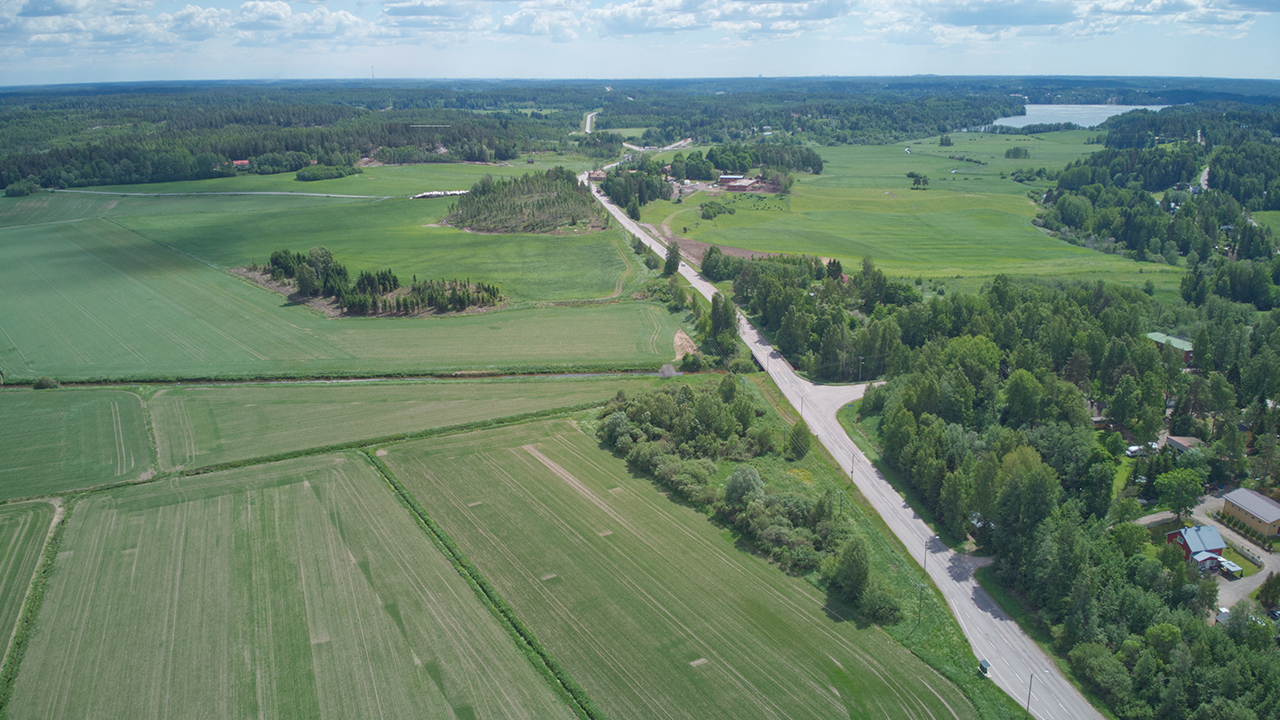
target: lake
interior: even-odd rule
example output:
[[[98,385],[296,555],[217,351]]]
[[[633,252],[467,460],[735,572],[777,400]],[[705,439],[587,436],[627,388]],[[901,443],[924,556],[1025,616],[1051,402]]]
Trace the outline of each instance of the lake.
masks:
[[[1022,127],[1032,124],[1046,124],[1071,122],[1084,127],[1091,127],[1101,123],[1110,117],[1136,109],[1148,109],[1156,112],[1168,105],[1141,106],[1107,105],[1036,104],[1026,104],[1026,115],[996,119],[994,124],[1013,127]]]

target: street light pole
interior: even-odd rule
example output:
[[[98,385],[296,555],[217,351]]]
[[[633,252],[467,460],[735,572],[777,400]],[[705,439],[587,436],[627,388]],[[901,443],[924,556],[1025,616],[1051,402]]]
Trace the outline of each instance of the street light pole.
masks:
[[[862,381],[862,370],[863,356],[859,356],[859,383],[863,382]]]
[[[1034,679],[1035,675],[1033,671],[1030,677],[1029,684],[1028,695],[1026,705],[1026,717],[1029,718],[1030,716],[1029,709],[1029,705],[1032,693],[1032,688],[1034,683]]]

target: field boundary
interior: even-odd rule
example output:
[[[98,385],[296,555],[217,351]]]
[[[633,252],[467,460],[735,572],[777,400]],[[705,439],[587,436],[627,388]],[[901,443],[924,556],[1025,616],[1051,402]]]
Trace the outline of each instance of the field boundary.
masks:
[[[74,498],[67,498],[57,509],[38,562],[32,577],[3,660],[0,664],[0,718],[7,717],[8,704],[11,699],[29,637],[42,605],[49,578],[52,574],[59,547],[74,505]],[[61,517],[56,516],[60,510]]]
[[[603,720],[604,716],[581,688],[548,652],[499,595],[497,591],[480,573],[439,525],[435,523],[407,490],[398,481],[388,466],[367,449],[360,452],[383,477],[401,502],[413,515],[435,545],[474,591],[479,599],[502,624],[540,674],[547,678],[557,693],[568,702],[575,715],[593,720]]]

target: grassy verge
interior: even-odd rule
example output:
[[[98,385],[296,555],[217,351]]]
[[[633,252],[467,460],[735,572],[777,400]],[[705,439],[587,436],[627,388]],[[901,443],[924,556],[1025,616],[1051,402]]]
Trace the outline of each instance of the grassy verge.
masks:
[[[434,544],[472,588],[480,600],[503,625],[540,674],[546,677],[558,694],[563,697],[577,716],[594,720],[604,717],[583,690],[554,659],[500,596],[497,591],[480,573],[439,525],[435,523],[427,513],[399,482],[389,468],[375,454],[365,450],[363,454],[389,484],[403,506],[409,509]]]
[[[7,717],[8,704],[12,697],[21,662],[30,638],[30,634],[40,610],[63,536],[73,509],[74,498],[69,498],[64,505],[64,513],[51,530],[30,584],[7,651],[0,667],[0,717]]]
[[[861,400],[857,401],[839,410],[837,418],[849,437],[875,466],[879,472],[922,520],[933,530],[947,547],[958,552],[964,552],[968,543],[967,539],[956,538],[939,523],[934,514],[919,497],[917,492],[902,480],[893,469],[889,467],[880,454],[879,417],[859,421],[857,415]]]
[[[1114,715],[1103,700],[1077,679],[1069,663],[1053,651],[1049,634],[1015,594],[1002,586],[996,581],[992,567],[982,567],[975,572],[975,577],[981,586],[1018,625],[1022,630],[1038,644],[1043,652],[1051,659],[1066,678],[1090,703],[1102,716],[1111,720],[1116,720]]]

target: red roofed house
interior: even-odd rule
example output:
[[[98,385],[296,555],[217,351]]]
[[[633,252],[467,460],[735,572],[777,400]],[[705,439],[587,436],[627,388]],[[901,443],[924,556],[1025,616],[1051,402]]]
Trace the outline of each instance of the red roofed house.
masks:
[[[233,160],[232,163],[234,167],[239,168],[246,168],[250,165],[250,161],[246,159],[247,160]]]
[[[1205,526],[1196,526],[1166,533],[1166,541],[1171,544],[1176,544],[1182,549],[1186,560],[1194,559],[1201,569],[1211,569],[1217,566],[1226,547],[1226,543],[1216,528]]]

